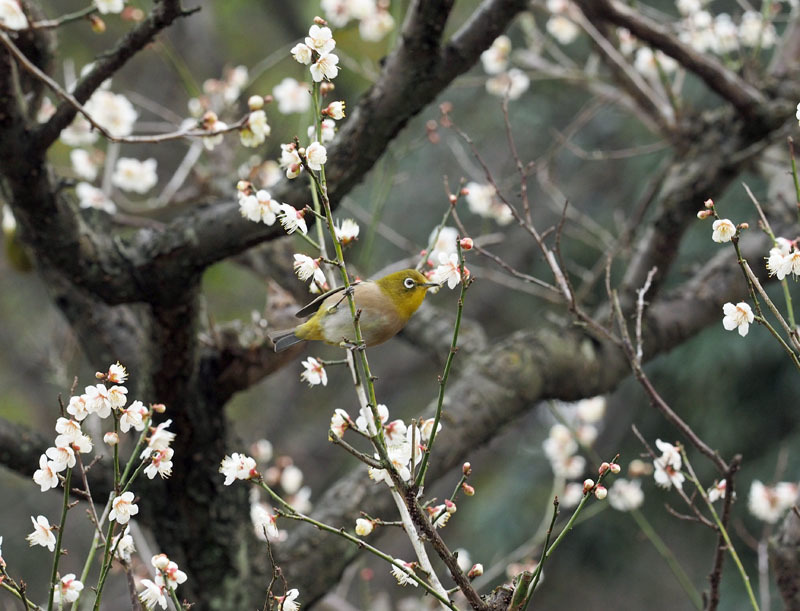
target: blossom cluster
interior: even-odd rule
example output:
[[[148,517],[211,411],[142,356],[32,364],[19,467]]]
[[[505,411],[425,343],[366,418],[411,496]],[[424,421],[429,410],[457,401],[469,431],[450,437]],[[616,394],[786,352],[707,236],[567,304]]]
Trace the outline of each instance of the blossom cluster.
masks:
[[[679,447],[658,439],[656,439],[656,446],[661,453],[659,457],[654,460],[653,465],[655,469],[654,476],[657,485],[664,488],[669,489],[673,486],[681,490],[685,477],[681,471],[682,465],[682,459]]]
[[[519,68],[509,67],[509,60],[512,48],[511,40],[506,35],[502,35],[494,41],[490,47],[481,54],[481,60],[484,71],[491,77],[486,80],[486,89],[488,93],[501,97],[507,97],[512,100],[519,98],[530,86],[530,78]]]
[[[748,499],[748,508],[755,517],[770,524],[774,524],[785,515],[790,508],[796,503],[799,490],[798,484],[794,482],[779,482],[772,486],[768,486],[755,479],[751,484]]]
[[[337,28],[345,27],[348,23],[354,20],[359,22],[358,30],[362,39],[371,42],[377,42],[384,38],[395,26],[394,20],[389,11],[388,2],[372,0],[322,0],[321,6],[327,20]]]
[[[140,600],[145,606],[148,611],[154,609],[157,605],[163,609],[167,609],[167,594],[188,579],[186,573],[180,570],[177,564],[169,559],[165,554],[161,553],[152,557],[150,561],[156,572],[154,580],[142,579],[139,584],[145,588],[138,595]]]

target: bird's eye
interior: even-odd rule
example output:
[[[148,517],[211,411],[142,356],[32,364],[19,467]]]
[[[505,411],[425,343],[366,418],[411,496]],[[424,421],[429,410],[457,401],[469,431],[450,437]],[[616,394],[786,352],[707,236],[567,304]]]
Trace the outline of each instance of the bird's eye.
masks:
[[[414,288],[416,286],[416,282],[411,278],[409,277],[404,279],[403,284],[405,288],[410,289]]]

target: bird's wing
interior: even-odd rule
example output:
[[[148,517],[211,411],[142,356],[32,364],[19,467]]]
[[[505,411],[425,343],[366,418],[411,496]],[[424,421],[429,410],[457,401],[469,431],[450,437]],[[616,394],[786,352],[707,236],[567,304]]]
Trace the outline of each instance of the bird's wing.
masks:
[[[332,295],[342,292],[345,287],[338,287],[318,296],[312,301],[306,305],[295,314],[296,317],[301,318],[307,317],[317,311],[323,301]],[[351,283],[351,286],[358,286],[359,282]]]

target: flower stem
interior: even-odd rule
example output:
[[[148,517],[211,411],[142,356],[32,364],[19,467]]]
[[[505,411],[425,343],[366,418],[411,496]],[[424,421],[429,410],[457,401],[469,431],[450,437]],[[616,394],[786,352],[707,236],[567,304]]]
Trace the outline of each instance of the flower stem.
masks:
[[[64,483],[64,492],[61,517],[56,542],[53,564],[51,573],[50,586],[48,601],[48,611],[51,611],[53,607],[55,587],[57,580],[59,562],[61,554],[61,547],[63,535],[65,528],[66,518],[69,507],[70,484],[71,482],[72,468],[67,468]]]

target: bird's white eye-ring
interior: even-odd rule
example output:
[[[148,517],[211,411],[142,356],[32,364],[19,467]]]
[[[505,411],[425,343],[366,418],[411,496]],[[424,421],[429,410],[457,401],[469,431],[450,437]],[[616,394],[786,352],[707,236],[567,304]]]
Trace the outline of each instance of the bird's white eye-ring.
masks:
[[[414,288],[416,285],[416,283],[412,278],[408,277],[404,279],[403,284],[405,288],[410,289]]]

